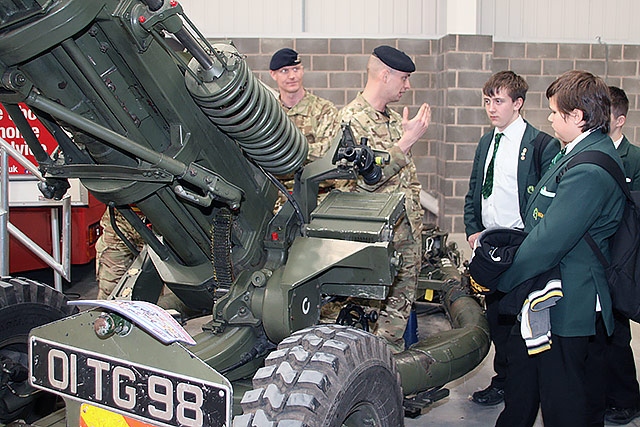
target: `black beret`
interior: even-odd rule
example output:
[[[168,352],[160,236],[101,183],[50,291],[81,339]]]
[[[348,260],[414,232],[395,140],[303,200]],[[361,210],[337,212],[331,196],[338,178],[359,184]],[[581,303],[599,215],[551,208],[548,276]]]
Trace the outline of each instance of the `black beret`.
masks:
[[[373,55],[380,59],[383,63],[392,68],[399,71],[411,73],[415,71],[415,65],[411,58],[404,53],[390,46],[384,45],[376,47],[373,51]]]
[[[277,51],[272,57],[270,63],[270,70],[274,71],[284,67],[289,66],[297,65],[301,63],[300,57],[298,53],[292,49],[288,48],[284,48]]]

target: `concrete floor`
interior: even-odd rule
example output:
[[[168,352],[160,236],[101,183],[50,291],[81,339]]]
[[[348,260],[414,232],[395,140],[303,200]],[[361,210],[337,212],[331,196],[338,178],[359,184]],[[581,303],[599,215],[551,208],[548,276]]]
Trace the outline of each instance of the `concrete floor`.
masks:
[[[433,426],[438,427],[456,427],[460,426],[473,427],[485,427],[494,426],[498,416],[503,408],[503,404],[490,407],[484,407],[476,404],[469,400],[472,393],[485,388],[494,374],[493,367],[493,345],[488,355],[481,364],[468,374],[446,386],[450,391],[450,395],[446,398],[423,410],[422,415],[415,419],[405,418],[405,427]],[[637,338],[632,339],[632,345],[636,359],[636,365],[640,375],[640,324],[632,322],[632,336]],[[463,234],[451,234],[448,242],[456,242],[462,255],[462,259],[469,259],[471,252]],[[640,427],[640,417],[631,422],[626,426]],[[534,427],[540,427],[544,426],[540,414]]]
[[[493,347],[483,362],[471,372],[446,386],[450,391],[450,395],[425,409],[419,417],[413,419],[405,418],[405,427],[433,426],[438,427],[486,427],[493,426],[503,407],[502,404],[492,407],[482,407],[469,400],[470,395],[475,391],[485,388],[494,374],[492,365],[493,353]],[[65,283],[64,290],[71,298],[94,299],[97,294],[97,287],[94,276],[93,263],[82,266],[73,267],[71,283]],[[636,363],[640,368],[640,325],[632,322],[632,333],[635,338],[632,342],[636,356]],[[453,235],[449,237],[449,242],[454,241],[458,243],[464,259],[468,259],[470,251],[462,235]],[[51,271],[41,271],[26,275],[46,283],[53,283]],[[626,425],[640,427],[640,417]],[[534,427],[543,426],[540,415]]]
[[[503,407],[503,403],[492,407],[483,407],[474,403],[469,400],[470,395],[475,391],[485,388],[494,374],[492,365],[493,355],[493,346],[487,357],[477,368],[461,378],[447,385],[450,391],[450,396],[425,409],[420,417],[413,419],[405,418],[405,427],[433,426],[438,427],[456,427],[460,426],[473,427],[486,427],[495,425],[496,420]],[[636,356],[636,366],[640,368],[640,324],[632,323],[632,335],[637,338],[632,340],[633,351]],[[626,426],[640,427],[640,417],[631,422]],[[540,427],[544,425],[539,415],[534,427]]]

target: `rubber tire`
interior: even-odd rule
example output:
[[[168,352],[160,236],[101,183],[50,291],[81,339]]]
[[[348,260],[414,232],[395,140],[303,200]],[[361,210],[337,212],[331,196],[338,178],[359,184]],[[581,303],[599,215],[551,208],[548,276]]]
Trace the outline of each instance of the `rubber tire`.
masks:
[[[29,332],[34,328],[49,323],[78,312],[78,307],[67,305],[67,297],[48,285],[29,279],[23,278],[1,277],[0,282],[0,343],[0,353],[5,354],[10,353],[13,360],[27,366],[28,358],[27,342]],[[13,419],[33,420],[42,417],[55,408],[55,398],[45,393],[39,393],[36,399],[27,403],[23,411],[18,414],[14,414]],[[0,414],[0,419],[4,419],[7,414]],[[15,359],[19,353],[19,360]]]
[[[281,342],[265,361],[265,366],[257,371],[253,379],[253,389],[244,394],[241,403],[244,415],[235,417],[233,427],[263,426],[314,427],[364,426],[395,427],[404,425],[403,399],[400,378],[391,353],[384,340],[362,330],[344,326],[327,324],[308,328],[295,333]]]

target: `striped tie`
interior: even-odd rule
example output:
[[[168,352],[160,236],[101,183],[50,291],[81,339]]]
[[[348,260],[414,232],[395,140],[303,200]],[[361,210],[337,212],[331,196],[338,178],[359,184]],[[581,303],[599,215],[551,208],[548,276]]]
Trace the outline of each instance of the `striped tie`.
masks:
[[[564,147],[558,152],[552,160],[551,163],[551,165],[555,165],[566,153],[566,147]]]
[[[483,198],[486,199],[492,194],[493,184],[494,170],[494,166],[496,154],[498,149],[499,143],[504,133],[497,133],[495,136],[495,140],[493,152],[492,157],[489,164],[487,168],[485,179],[481,190]]]

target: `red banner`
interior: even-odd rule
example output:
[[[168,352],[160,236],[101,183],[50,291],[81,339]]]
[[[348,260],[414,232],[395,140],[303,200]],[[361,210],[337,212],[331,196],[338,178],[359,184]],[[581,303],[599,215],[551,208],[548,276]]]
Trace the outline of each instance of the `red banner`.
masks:
[[[21,133],[17,128],[2,104],[0,104],[0,138],[5,140],[30,161],[37,165],[36,161],[31,150],[25,141]],[[34,113],[24,104],[19,104],[21,110],[41,144],[47,153],[51,154],[57,146],[57,142],[40,121],[36,117]],[[23,175],[31,173],[23,167],[23,166],[10,156],[9,159],[9,175]]]

